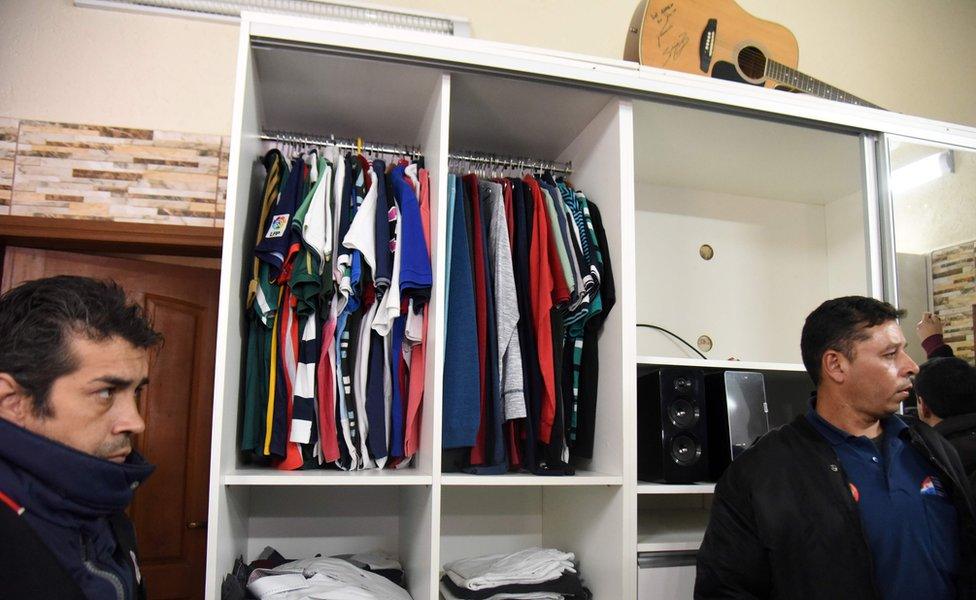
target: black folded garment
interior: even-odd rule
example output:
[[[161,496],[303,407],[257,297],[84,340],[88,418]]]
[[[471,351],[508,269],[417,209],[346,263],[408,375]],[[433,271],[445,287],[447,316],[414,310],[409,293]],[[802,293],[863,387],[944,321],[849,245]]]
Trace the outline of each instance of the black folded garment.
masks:
[[[590,600],[592,596],[591,592],[583,586],[577,573],[566,571],[558,579],[536,584],[510,584],[479,590],[472,590],[460,587],[447,575],[442,576],[441,581],[456,598],[463,600],[484,600],[496,594],[527,594],[535,592],[545,592],[558,593],[571,600]]]

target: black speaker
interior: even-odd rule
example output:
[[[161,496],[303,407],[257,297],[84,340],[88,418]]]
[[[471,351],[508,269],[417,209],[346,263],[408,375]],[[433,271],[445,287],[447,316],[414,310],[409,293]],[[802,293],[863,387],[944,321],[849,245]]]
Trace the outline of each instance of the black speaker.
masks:
[[[675,483],[689,483],[707,480],[709,474],[708,463],[707,432],[704,373],[699,369],[675,367],[660,369],[638,378],[638,478],[644,481]]]
[[[757,439],[769,431],[768,406],[766,400],[764,377],[761,372],[725,371],[707,375],[705,379],[706,403],[708,415],[708,436],[710,475],[716,481],[734,459]]]

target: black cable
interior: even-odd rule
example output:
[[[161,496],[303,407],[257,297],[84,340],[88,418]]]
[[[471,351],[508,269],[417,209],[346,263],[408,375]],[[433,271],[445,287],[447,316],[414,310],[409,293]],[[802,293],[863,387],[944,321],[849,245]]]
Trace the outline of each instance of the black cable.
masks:
[[[638,323],[636,327],[644,327],[661,331],[673,337],[683,343],[687,346],[702,358],[707,360],[707,357],[700,351],[678,335],[662,327],[649,324]]]

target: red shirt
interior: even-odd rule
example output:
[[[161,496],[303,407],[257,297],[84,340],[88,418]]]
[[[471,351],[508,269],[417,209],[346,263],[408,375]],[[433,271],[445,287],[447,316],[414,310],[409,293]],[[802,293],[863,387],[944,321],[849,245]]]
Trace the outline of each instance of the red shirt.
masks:
[[[487,352],[487,315],[486,278],[483,234],[477,176],[473,174],[463,175],[463,182],[467,187],[473,232],[473,264],[477,335],[478,339],[480,415],[479,424],[475,445],[472,449],[470,461],[472,465],[480,465],[485,463],[486,445],[487,401],[486,371],[485,367]]]
[[[530,283],[530,298],[540,371],[543,381],[539,427],[539,438],[542,443],[549,444],[556,411],[555,376],[553,357],[553,344],[550,312],[554,304],[554,300],[564,294],[568,299],[568,291],[564,283],[559,287],[554,276],[553,263],[558,264],[559,256],[553,256],[555,249],[543,196],[537,181],[532,176],[525,176],[523,180],[528,186],[533,199],[532,234],[529,257]]]

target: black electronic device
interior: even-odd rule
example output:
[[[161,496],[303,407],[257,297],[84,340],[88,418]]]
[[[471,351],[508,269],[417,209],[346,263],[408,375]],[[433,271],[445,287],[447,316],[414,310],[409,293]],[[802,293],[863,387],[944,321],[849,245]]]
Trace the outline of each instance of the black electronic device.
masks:
[[[695,368],[669,367],[650,372],[638,379],[637,409],[638,445],[638,478],[644,481],[672,483],[689,483],[707,480],[709,475],[704,371]]]
[[[725,371],[706,375],[705,382],[708,423],[709,465],[711,478],[716,481],[733,460],[757,439],[769,431],[768,408],[763,374],[758,372],[738,371]]]

